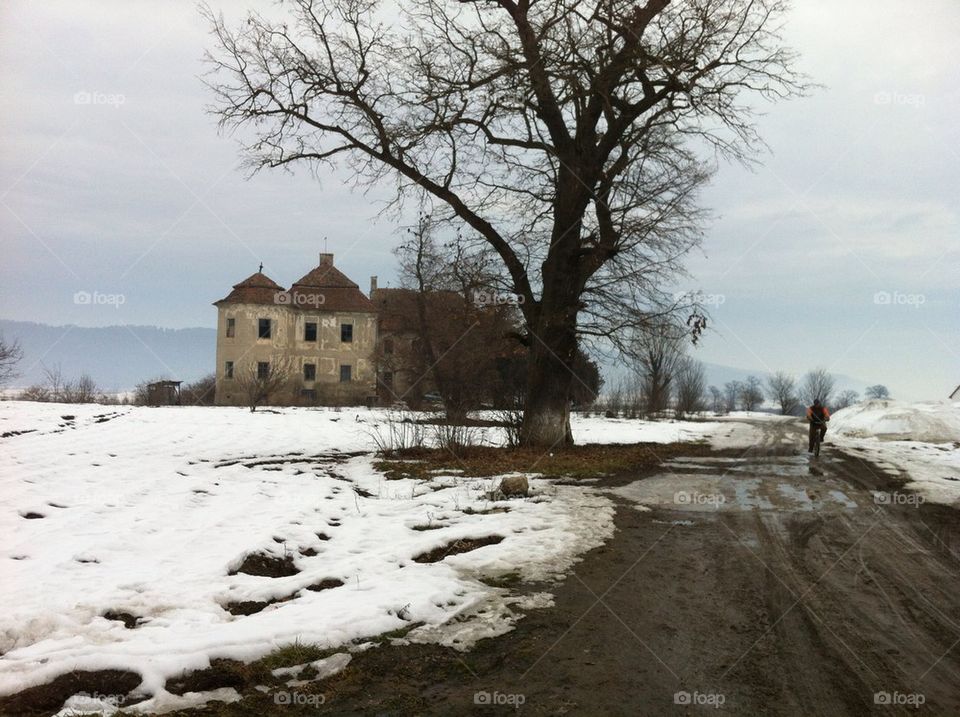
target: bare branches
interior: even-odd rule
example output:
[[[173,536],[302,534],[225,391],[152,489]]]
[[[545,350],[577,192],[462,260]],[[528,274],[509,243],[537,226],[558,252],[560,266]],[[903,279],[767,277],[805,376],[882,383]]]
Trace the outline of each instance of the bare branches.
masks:
[[[17,364],[23,359],[23,350],[18,340],[8,341],[0,334],[0,386],[4,385],[14,378],[18,377]]]
[[[779,25],[786,12],[785,0],[582,0],[459,2],[452,0],[407,0],[392,7],[390,18],[375,0],[284,0],[292,18],[289,26],[252,13],[233,30],[209,9],[204,10],[215,40],[208,78],[222,128],[243,135],[250,168],[347,164],[360,186],[389,179],[397,183],[397,202],[413,194],[447,210],[434,214],[480,237],[498,255],[511,292],[523,298],[521,309],[536,350],[531,371],[569,375],[578,336],[598,337],[624,348],[623,331],[683,322],[682,311],[697,310],[668,296],[665,288],[683,272],[682,257],[698,244],[705,216],[697,196],[714,166],[696,153],[706,147],[725,157],[747,162],[762,148],[750,98],[777,99],[803,94],[805,80],[792,69],[794,55],[782,45]],[[703,329],[702,314],[695,314],[694,337]],[[557,378],[558,395],[570,388]]]

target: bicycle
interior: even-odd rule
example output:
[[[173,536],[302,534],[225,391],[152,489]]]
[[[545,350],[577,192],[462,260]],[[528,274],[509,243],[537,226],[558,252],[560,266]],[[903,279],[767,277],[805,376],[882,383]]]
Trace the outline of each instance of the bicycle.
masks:
[[[811,426],[817,426],[814,432],[813,445],[813,453],[814,457],[819,457],[823,434],[819,427],[827,425],[825,421],[817,421],[815,420],[810,422]]]

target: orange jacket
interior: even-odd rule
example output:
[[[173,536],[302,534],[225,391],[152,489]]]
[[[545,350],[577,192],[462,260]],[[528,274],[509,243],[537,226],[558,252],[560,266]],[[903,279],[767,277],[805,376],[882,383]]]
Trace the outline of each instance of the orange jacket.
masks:
[[[830,417],[830,413],[828,408],[826,406],[822,406],[823,416],[823,421],[829,421]],[[813,407],[811,406],[807,408],[806,415],[808,421],[814,421]]]

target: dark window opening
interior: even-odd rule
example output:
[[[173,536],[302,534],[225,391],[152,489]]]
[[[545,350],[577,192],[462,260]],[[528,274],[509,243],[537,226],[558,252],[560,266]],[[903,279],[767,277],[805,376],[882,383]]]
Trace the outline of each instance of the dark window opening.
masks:
[[[315,342],[317,339],[317,322],[305,322],[304,341],[311,342]]]
[[[349,365],[341,365],[340,370],[340,383],[351,382],[352,367]]]
[[[234,361],[226,361],[225,363],[224,374],[225,378],[230,379],[234,377]]]
[[[393,372],[389,371],[385,371],[382,375],[382,383],[387,387],[393,387]]]
[[[394,342],[392,338],[385,338],[383,345],[383,349],[385,354],[393,354],[394,350]]]
[[[341,342],[346,343],[352,342],[353,336],[353,324],[341,324]]]
[[[316,377],[316,365],[311,363],[305,363],[303,367],[303,377],[305,381],[314,381]]]
[[[235,326],[236,322],[235,318],[226,318],[226,337],[233,338],[235,335]]]
[[[257,378],[261,380],[269,378],[270,366],[269,362],[257,362]]]
[[[271,338],[271,320],[268,318],[260,318],[258,321],[258,338],[263,339],[267,339]]]

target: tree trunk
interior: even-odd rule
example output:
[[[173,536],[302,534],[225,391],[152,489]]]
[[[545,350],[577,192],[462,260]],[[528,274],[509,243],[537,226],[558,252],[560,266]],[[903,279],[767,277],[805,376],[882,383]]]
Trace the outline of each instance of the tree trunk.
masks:
[[[521,435],[521,444],[530,446],[557,447],[573,444],[570,422],[571,385],[575,378],[574,369],[578,343],[576,330],[580,291],[577,281],[576,259],[567,251],[564,256],[552,256],[544,265],[544,289],[538,319],[532,328],[527,380],[527,391]]]
[[[538,347],[531,347],[528,375],[528,388],[521,431],[521,445],[550,448],[572,445],[573,441],[569,417],[569,398],[571,375],[542,345]]]

